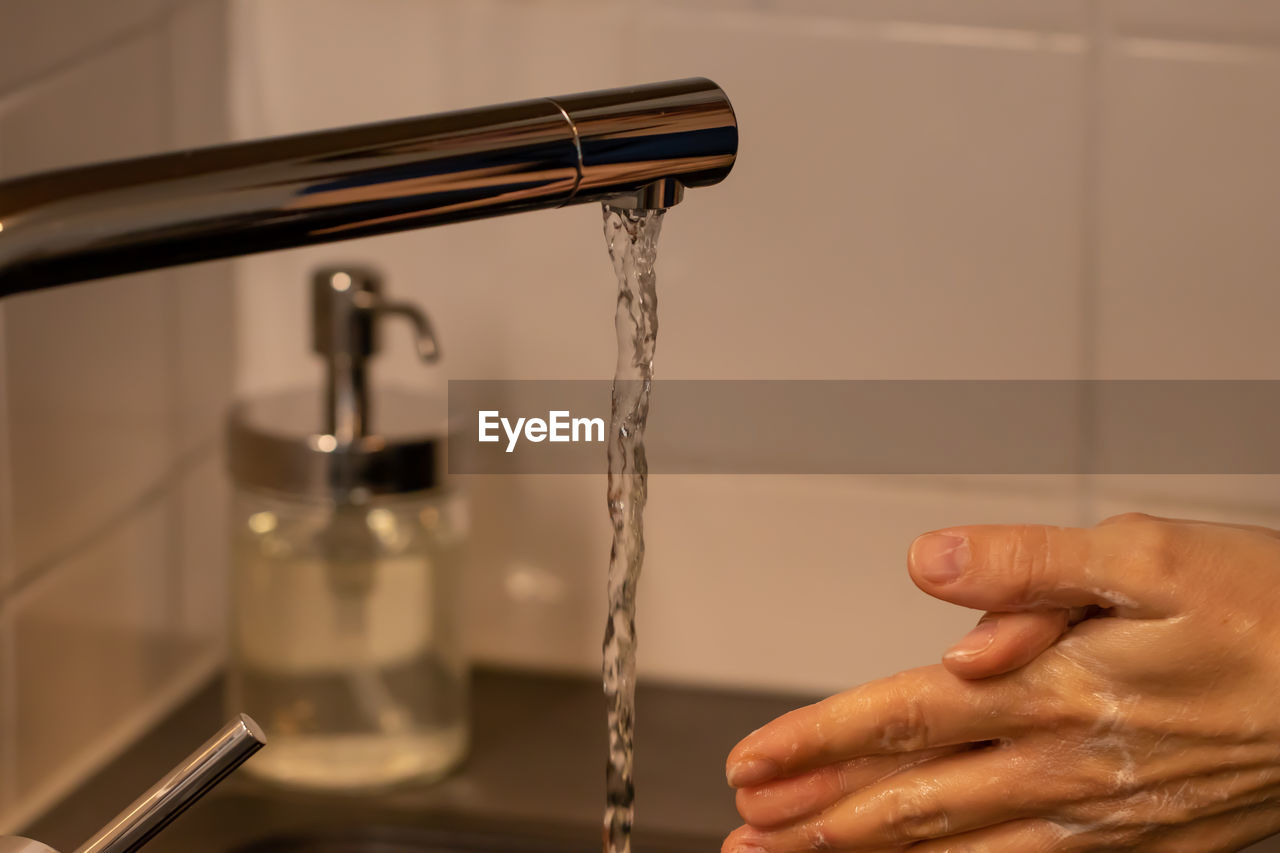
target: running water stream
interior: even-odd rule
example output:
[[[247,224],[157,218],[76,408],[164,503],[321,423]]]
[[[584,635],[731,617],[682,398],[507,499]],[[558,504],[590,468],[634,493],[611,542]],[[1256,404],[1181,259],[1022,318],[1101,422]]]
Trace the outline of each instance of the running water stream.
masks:
[[[604,232],[619,286],[616,313],[618,355],[613,387],[608,452],[607,501],[613,532],[608,578],[608,613],[603,646],[603,682],[608,708],[609,745],[604,826],[605,853],[629,853],[634,809],[633,753],[635,676],[635,592],[644,557],[643,512],[647,495],[647,466],[643,437],[648,411],[657,325],[654,262],[664,212],[620,210],[604,204]]]

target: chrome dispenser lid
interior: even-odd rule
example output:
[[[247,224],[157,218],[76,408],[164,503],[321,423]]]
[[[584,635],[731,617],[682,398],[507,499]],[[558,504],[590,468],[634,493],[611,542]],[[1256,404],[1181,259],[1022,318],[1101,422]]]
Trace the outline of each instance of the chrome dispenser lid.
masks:
[[[241,402],[232,409],[228,426],[228,461],[233,480],[239,484],[291,496],[359,502],[371,496],[397,494],[435,489],[443,485],[447,444],[447,412],[441,402],[411,394],[391,391],[374,393],[368,405],[375,431],[342,443],[325,429],[325,395],[312,391],[282,393]]]
[[[393,315],[408,319],[413,326],[419,359],[430,364],[439,358],[439,348],[427,316],[414,305],[386,300],[377,272],[357,265],[319,269],[313,276],[312,350],[326,362],[326,382],[322,393],[292,392],[241,403],[232,410],[228,429],[230,470],[237,483],[290,495],[358,502],[372,495],[414,492],[441,486],[448,418],[443,406],[426,399],[401,393],[371,393],[366,363],[379,349],[379,320]]]

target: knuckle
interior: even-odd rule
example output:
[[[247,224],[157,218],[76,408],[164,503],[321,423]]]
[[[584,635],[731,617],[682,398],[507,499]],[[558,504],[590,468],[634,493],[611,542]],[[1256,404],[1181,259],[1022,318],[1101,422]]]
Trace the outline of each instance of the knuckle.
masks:
[[[827,850],[832,848],[832,839],[823,820],[814,820],[804,826],[802,833],[805,842],[810,849]]]
[[[1141,523],[1155,521],[1156,517],[1146,513],[1138,512],[1126,512],[1110,516],[1100,522],[1097,526],[1103,526],[1119,524]]]
[[[1018,685],[1012,692],[1010,717],[1018,722],[1010,734],[1034,737],[1038,749],[1045,757],[1070,754],[1076,747],[1077,738],[1088,737],[1095,725],[1096,717],[1091,698],[1097,689],[1096,677],[1078,662],[1056,650],[1051,650],[1040,665],[1037,683]],[[1050,732],[1055,739],[1046,743],[1041,736]]]
[[[1106,519],[1102,524],[1115,529],[1107,536],[1122,547],[1126,567],[1152,584],[1175,582],[1190,558],[1194,558],[1198,547],[1195,531],[1184,523],[1141,513],[1126,513]]]
[[[1010,564],[1015,577],[1019,579],[1019,592],[1025,603],[1034,603],[1048,569],[1050,554],[1050,542],[1048,528],[1028,525],[1021,528],[1013,540]]]
[[[890,789],[885,800],[886,821],[885,826],[892,842],[903,843],[945,836],[950,830],[951,821],[938,802],[936,788],[926,784],[914,784]]]
[[[878,722],[877,730],[879,745],[888,752],[913,751],[926,748],[929,744],[929,726],[925,709],[924,692],[919,685],[913,685],[904,678],[894,677],[898,683],[893,686],[893,700],[884,716]]]
[[[1131,523],[1130,537],[1132,552],[1141,563],[1143,568],[1155,576],[1164,576],[1173,573],[1183,547],[1181,530],[1179,526],[1152,519]]]
[[[1029,714],[1036,727],[1042,730],[1061,732],[1070,731],[1080,726],[1085,716],[1074,696],[1068,691],[1061,689],[1061,685],[1070,677],[1071,673],[1064,673],[1057,678],[1059,683],[1051,689],[1038,692],[1034,701],[1028,709]]]
[[[1060,775],[1056,783],[1056,792],[1061,813],[1079,823],[1083,823],[1098,819],[1099,815],[1093,812],[1104,788],[1100,783],[1102,775],[1094,772],[1087,766],[1088,760],[1081,757],[1079,749],[1073,749],[1068,755],[1065,749],[1060,766],[1069,766],[1071,770]]]
[[[1139,827],[1130,825],[1108,827],[1098,833],[1099,846],[1094,849],[1107,851],[1120,850],[1134,850],[1149,849],[1145,844],[1144,834]]]

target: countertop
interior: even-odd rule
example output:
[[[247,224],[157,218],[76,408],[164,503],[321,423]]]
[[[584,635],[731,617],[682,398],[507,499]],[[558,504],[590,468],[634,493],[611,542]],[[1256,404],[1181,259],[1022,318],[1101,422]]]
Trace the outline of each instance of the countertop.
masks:
[[[147,846],[148,853],[193,853],[253,849],[402,851],[423,848],[425,841],[395,843],[398,831],[451,839],[449,849],[599,851],[606,749],[605,706],[598,679],[480,668],[473,676],[473,747],[464,767],[437,784],[360,797],[283,792],[237,772]],[[635,845],[637,852],[715,850],[726,833],[739,823],[723,773],[725,754],[741,736],[810,698],[641,683],[637,693],[636,766],[637,806]],[[198,745],[223,722],[220,682],[210,683],[146,737],[23,833],[61,850],[72,850]],[[364,842],[255,845],[268,838],[313,838],[317,833],[331,839],[369,835],[385,839],[377,845]],[[454,845],[458,833],[492,835],[490,841]]]

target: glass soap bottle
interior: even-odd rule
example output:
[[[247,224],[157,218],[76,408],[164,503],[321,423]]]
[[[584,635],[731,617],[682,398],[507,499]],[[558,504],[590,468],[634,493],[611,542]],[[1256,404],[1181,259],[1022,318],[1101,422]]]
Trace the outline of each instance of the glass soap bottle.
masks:
[[[313,350],[325,359],[327,386],[323,393],[282,393],[237,404],[229,420],[227,453],[234,486],[231,633],[228,698],[231,708],[251,714],[265,728],[270,744],[245,769],[261,777],[299,787],[336,790],[372,789],[442,777],[462,760],[469,742],[468,675],[457,628],[459,551],[465,532],[465,506],[443,481],[447,415],[439,402],[402,393],[370,393],[366,361],[378,350],[378,321],[389,315],[407,316],[415,326],[420,357],[433,362],[439,353],[427,317],[414,306],[385,301],[375,272],[344,266],[317,272],[313,282]]]

